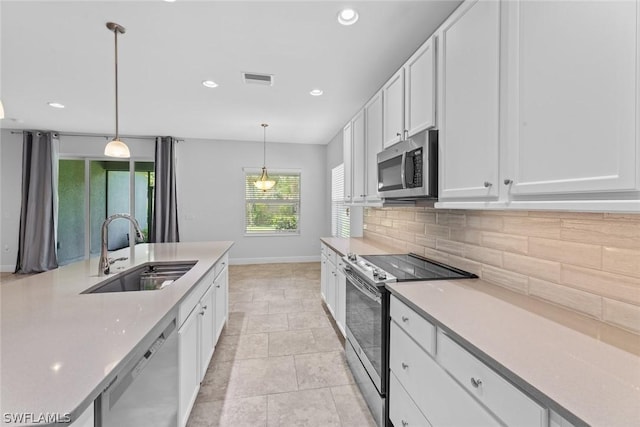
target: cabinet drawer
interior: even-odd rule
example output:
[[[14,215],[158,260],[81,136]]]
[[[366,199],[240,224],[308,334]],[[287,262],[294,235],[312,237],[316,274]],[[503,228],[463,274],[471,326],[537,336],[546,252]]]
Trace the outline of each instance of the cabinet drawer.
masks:
[[[389,417],[394,426],[403,427],[432,427],[402,386],[394,374],[390,373],[389,405]]]
[[[500,426],[499,422],[487,411],[448,374],[394,322],[391,322],[390,341],[390,369],[420,410],[434,427],[443,426]]]
[[[340,257],[335,251],[327,246],[326,247],[325,245],[323,254],[326,258],[334,267],[337,265],[337,261]]]
[[[224,269],[224,268],[228,266],[228,253],[225,253],[218,261],[215,265],[214,269],[215,273],[215,277],[217,277]]]
[[[321,242],[320,249],[320,251],[321,255],[326,255],[327,248],[325,244]]]
[[[178,317],[178,325],[182,325],[182,324],[193,310],[207,290],[208,290],[213,283],[214,279],[214,269],[211,269],[198,283],[194,285],[192,289],[180,305]]]
[[[436,329],[432,324],[394,296],[391,296],[390,305],[390,313],[392,320],[410,336],[431,355],[435,355]]]
[[[547,410],[538,404],[450,338],[439,329],[437,336],[438,362],[473,395],[483,403],[507,425],[526,427],[546,427],[548,422]]]

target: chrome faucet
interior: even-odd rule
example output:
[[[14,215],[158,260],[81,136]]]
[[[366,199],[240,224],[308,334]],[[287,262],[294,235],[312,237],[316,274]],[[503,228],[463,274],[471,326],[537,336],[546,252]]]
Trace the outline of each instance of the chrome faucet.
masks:
[[[115,219],[121,218],[129,220],[134,226],[136,234],[136,241],[143,241],[144,237],[143,233],[137,220],[130,215],[123,213],[119,213],[110,216],[103,222],[101,232],[101,253],[99,263],[99,268],[98,275],[103,276],[110,273],[110,267],[114,262],[127,259],[127,257],[112,259],[108,258],[108,225]]]

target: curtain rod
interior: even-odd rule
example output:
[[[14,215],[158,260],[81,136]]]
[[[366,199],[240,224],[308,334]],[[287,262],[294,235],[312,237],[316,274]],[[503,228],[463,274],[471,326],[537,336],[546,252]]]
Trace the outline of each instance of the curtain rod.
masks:
[[[107,139],[111,138],[112,136],[103,135],[99,134],[81,133],[67,132],[53,132],[60,136],[66,136],[89,137],[101,137]],[[140,139],[148,139],[155,140],[157,136],[148,136],[126,135],[120,135],[121,138]],[[10,134],[23,134],[27,130],[17,131],[12,130]],[[184,140],[176,138],[176,142],[184,142]]]

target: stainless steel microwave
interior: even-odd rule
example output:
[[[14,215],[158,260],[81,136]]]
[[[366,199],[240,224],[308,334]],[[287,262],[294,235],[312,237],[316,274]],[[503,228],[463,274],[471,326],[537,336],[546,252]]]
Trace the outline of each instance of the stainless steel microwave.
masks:
[[[437,169],[438,161],[438,135],[437,130],[429,130],[418,134],[411,138],[397,143],[377,154],[378,193],[381,198],[407,200],[421,198],[437,199],[438,185],[437,179],[438,175]]]

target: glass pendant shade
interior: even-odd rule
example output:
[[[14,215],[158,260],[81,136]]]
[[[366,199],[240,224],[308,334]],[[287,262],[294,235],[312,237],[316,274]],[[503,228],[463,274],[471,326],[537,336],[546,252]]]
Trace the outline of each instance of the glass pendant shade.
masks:
[[[262,167],[262,173],[259,179],[254,182],[254,185],[260,190],[265,191],[270,190],[275,186],[276,182],[276,181],[269,178],[266,167]]]
[[[3,119],[5,116],[3,105],[1,101],[0,102],[0,119]]]
[[[266,164],[266,127],[268,127],[268,124],[264,123],[260,125],[263,127],[263,162],[262,173],[259,179],[254,182],[255,187],[260,190],[264,192],[271,190],[275,186],[276,182],[275,180],[269,178],[267,171]]]
[[[109,157],[128,158],[130,157],[130,151],[128,147],[125,143],[118,139],[114,139],[108,143],[105,147],[104,154]]]

